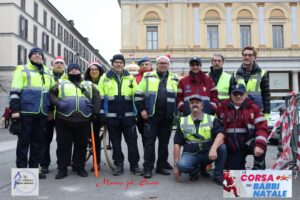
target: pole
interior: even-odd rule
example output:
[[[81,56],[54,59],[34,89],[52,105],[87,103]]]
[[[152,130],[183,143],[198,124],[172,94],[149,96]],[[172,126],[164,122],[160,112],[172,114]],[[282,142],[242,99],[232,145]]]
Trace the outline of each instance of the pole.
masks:
[[[92,143],[93,159],[94,174],[97,179],[99,175],[98,172],[98,167],[96,155],[95,140],[94,132],[93,127],[93,123],[91,123],[91,139]]]

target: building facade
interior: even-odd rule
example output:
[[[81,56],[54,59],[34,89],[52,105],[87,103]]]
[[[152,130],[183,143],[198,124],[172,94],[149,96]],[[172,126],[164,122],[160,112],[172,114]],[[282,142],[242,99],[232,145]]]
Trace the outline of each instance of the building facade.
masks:
[[[9,90],[11,81],[12,73],[16,65],[25,64],[28,62],[28,54],[31,48],[36,47],[43,48],[45,57],[44,63],[49,67],[51,66],[54,58],[58,55],[63,56],[67,64],[75,62],[81,65],[85,71],[90,61],[98,61],[103,64],[104,67],[108,69],[110,65],[107,62],[92,45],[88,42],[88,38],[84,37],[75,29],[73,20],[68,20],[47,0],[36,0],[32,1],[18,0],[0,0],[0,53],[1,57],[0,62],[0,82],[2,90]]]
[[[206,72],[210,66],[210,60],[213,54],[218,52],[223,54],[226,59],[224,66],[225,70],[229,72],[233,72],[241,65],[242,61],[241,51],[244,46],[252,46],[256,48],[258,52],[257,63],[269,72],[270,86],[272,93],[272,97],[278,97],[285,96],[288,91],[299,91],[300,59],[300,0],[258,0],[254,1],[244,0],[237,0],[233,1],[225,0],[118,0],[122,14],[122,38],[121,51],[129,60],[134,61],[146,55],[152,58],[165,54],[170,54],[172,59],[172,65],[171,70],[178,73],[186,73],[189,71],[188,62],[190,57],[197,56],[201,57],[203,61],[203,68]]]

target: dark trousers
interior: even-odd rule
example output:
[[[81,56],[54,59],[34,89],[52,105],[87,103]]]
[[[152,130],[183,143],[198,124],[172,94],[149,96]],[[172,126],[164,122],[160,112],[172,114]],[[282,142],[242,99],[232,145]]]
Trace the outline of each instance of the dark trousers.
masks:
[[[90,121],[78,122],[74,122],[68,121],[58,118],[55,122],[57,134],[56,141],[57,139],[57,159],[58,169],[65,169],[71,165],[72,145],[74,145],[73,150],[73,161],[72,166],[73,164],[74,169],[83,169],[85,165],[85,161],[87,141],[88,134],[90,134]]]
[[[6,118],[5,121],[5,128],[8,128],[10,123],[10,118]]]
[[[142,142],[144,146],[144,135],[143,137],[144,133],[143,135],[144,131],[145,121],[141,116],[142,115],[138,115],[137,120],[137,125],[138,131],[140,134],[142,138]]]
[[[173,119],[171,118],[166,118],[165,116],[155,115],[154,116],[149,118],[147,122],[145,123],[144,132],[144,168],[152,170],[154,165],[155,159],[155,145],[156,137],[158,137],[159,142],[158,149],[158,153],[157,168],[160,168],[167,162],[168,158],[168,146],[171,134],[172,124]]]
[[[100,132],[101,127],[102,127],[100,123],[93,123],[93,127],[95,139],[96,153],[97,164],[99,165],[101,160],[101,147]],[[91,137],[89,133],[89,138]]]
[[[128,160],[130,164],[130,168],[133,169],[138,166],[139,159],[139,155],[137,143],[137,138],[136,125],[124,125],[120,122],[119,126],[108,126],[109,136],[112,143],[114,164],[119,166],[124,164],[124,160],[124,154],[123,154],[121,145],[122,133],[123,133],[128,150]]]
[[[18,137],[16,153],[17,156],[16,163],[17,168],[27,168],[29,163],[29,168],[38,168],[41,160],[43,146],[44,140],[44,131],[46,120],[46,116],[38,115],[21,115],[22,132]],[[30,147],[29,158],[28,160],[28,153]]]
[[[249,146],[247,145],[242,147],[236,151],[232,152],[228,150],[228,152],[226,164],[226,169],[235,170],[245,170],[246,158],[248,155],[253,155],[254,157],[254,161],[253,170],[264,169],[265,169],[265,157],[266,153],[265,153],[261,156],[258,157],[254,156],[255,141],[252,141]]]
[[[50,151],[50,146],[53,139],[54,128],[55,126],[55,121],[53,120],[47,120],[45,130],[45,135],[44,140],[45,138],[43,152],[41,162],[41,166],[43,167],[47,167],[49,166],[51,162]]]

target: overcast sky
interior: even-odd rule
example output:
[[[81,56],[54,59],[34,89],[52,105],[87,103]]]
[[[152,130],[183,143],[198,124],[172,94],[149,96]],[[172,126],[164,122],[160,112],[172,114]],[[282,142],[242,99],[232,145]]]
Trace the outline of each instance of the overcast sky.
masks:
[[[117,53],[120,53],[121,43],[121,10],[117,0],[49,0],[64,17],[68,20],[74,19],[75,27],[84,37],[89,37],[89,42],[95,49],[99,49],[100,54],[109,62],[112,56]]]

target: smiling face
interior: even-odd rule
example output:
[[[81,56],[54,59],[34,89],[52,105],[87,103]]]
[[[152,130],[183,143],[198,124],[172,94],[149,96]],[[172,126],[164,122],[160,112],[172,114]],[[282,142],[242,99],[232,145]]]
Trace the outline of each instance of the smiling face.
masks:
[[[59,73],[57,74],[62,74],[64,72],[65,68],[64,63],[60,61],[58,61],[54,63],[53,68],[54,72]]]
[[[123,72],[124,66],[124,62],[121,60],[118,59],[116,60],[111,64],[113,65],[113,69],[116,73],[121,74]]]
[[[202,112],[203,108],[203,102],[197,99],[191,99],[190,101],[189,99],[189,104],[191,112],[194,113]]]
[[[246,94],[242,92],[236,91],[237,92],[232,92],[231,94],[231,98],[233,102],[233,103],[235,106],[239,106],[244,102],[246,98]]]
[[[163,73],[167,71],[168,71],[169,67],[169,60],[168,60],[165,58],[159,58],[161,59],[157,60],[157,70]]]
[[[95,80],[99,78],[100,74],[100,72],[98,66],[94,65],[90,66],[90,75],[93,80]]]
[[[255,51],[246,49],[243,53],[243,64],[246,65],[252,65],[255,60],[255,57],[254,52]]]
[[[41,64],[43,59],[43,58],[42,54],[38,52],[34,52],[34,54],[33,52],[30,58],[30,60],[34,62],[35,63]]]
[[[190,71],[194,73],[197,73],[201,71],[202,69],[202,67],[200,63],[195,61],[196,62],[191,62],[189,66],[190,67]]]

